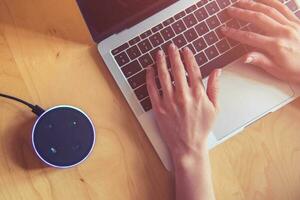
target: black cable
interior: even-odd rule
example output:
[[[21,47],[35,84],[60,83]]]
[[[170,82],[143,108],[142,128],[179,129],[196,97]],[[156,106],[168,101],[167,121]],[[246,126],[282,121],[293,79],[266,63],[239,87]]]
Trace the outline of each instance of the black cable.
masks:
[[[39,106],[38,105],[34,105],[23,100],[12,96],[0,93],[0,97],[1,97],[13,100],[23,104],[30,108],[31,108],[32,112],[36,114],[38,116],[40,116],[43,112],[44,114],[45,110]]]

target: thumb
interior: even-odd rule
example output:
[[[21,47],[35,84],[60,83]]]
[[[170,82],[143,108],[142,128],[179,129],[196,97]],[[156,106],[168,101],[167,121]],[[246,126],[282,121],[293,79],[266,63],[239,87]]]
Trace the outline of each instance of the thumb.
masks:
[[[279,70],[279,68],[268,56],[263,53],[257,52],[252,52],[247,55],[246,55],[244,63],[246,64],[250,64],[252,65],[260,68],[271,75],[275,77],[280,79],[284,79],[283,75]]]
[[[209,99],[212,103],[217,110],[218,108],[218,99],[219,87],[219,83],[218,79],[220,76],[222,72],[222,70],[220,69],[215,69],[210,75],[208,79],[207,90],[207,95]]]

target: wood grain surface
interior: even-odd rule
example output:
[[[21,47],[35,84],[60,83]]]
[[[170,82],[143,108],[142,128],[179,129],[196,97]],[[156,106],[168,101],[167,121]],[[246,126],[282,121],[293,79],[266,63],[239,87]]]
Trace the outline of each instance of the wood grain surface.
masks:
[[[90,115],[95,124],[97,132],[96,146],[90,158],[78,167],[66,170],[58,170],[47,167],[40,162],[34,154],[30,142],[31,129],[35,119],[34,115],[25,107],[17,103],[0,98],[0,200],[70,199],[133,200],[174,200],[174,188],[172,175],[164,169],[159,159],[116,85],[98,53],[74,0],[0,0],[0,92],[14,95],[47,108],[57,105],[66,104],[80,107]],[[242,133],[211,151],[211,155],[214,183],[217,199],[226,200],[300,200],[300,99],[292,103],[252,125]]]

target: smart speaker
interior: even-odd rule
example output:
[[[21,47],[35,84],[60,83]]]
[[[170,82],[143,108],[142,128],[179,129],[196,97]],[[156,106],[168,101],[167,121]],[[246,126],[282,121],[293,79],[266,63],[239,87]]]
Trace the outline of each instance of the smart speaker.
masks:
[[[55,168],[69,168],[77,165],[84,161],[90,154],[95,144],[95,129],[93,124],[89,117],[81,110],[75,107],[62,105],[63,106],[58,106],[45,111],[42,115],[40,115],[34,125],[32,132],[32,143],[35,152],[44,163]]]

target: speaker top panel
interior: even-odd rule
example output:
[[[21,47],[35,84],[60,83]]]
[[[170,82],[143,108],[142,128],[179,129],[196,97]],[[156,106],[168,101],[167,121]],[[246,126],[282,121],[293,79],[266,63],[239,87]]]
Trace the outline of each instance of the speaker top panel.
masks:
[[[71,167],[85,160],[91,152],[95,142],[95,132],[93,124],[86,114],[80,110],[76,108],[68,106],[60,106],[51,109],[42,114],[37,121],[34,127],[32,137],[33,147],[40,158],[47,164],[54,167],[64,168]]]

